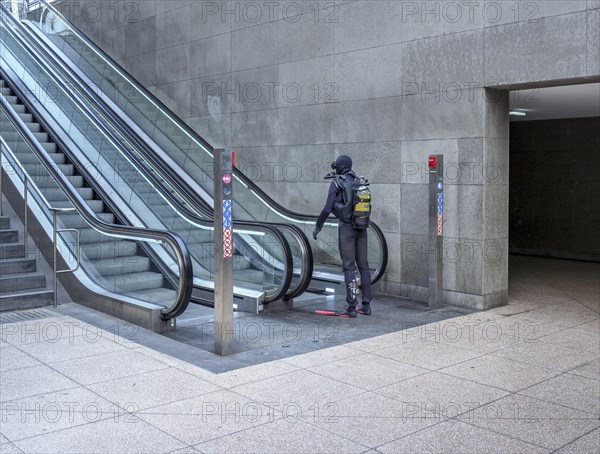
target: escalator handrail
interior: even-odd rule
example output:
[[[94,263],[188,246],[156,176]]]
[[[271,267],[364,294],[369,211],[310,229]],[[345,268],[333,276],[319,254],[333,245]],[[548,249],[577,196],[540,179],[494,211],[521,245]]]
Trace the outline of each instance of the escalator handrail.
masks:
[[[288,242],[284,235],[274,226],[244,222],[244,226],[237,233],[244,233],[244,230],[258,231],[269,235],[277,241],[283,253],[283,260],[284,276],[278,288],[272,293],[264,295],[264,303],[286,298],[287,291],[292,282],[293,266],[292,252]],[[180,207],[186,212],[186,216],[191,217],[186,221],[209,227],[214,227],[213,221],[201,218],[183,207],[172,196],[168,191],[164,190],[163,185],[155,176],[144,173],[147,178],[151,179],[155,187],[161,189],[161,193]],[[105,134],[113,139],[113,143],[120,145],[119,149],[135,162],[140,163],[139,158],[128,152],[127,147],[121,147],[121,139],[99,122],[98,126]],[[30,101],[26,95],[17,88],[12,87],[20,96],[31,112],[38,113],[37,107]],[[32,58],[43,64],[38,53],[44,53],[45,56],[49,57],[45,50],[35,46],[37,52],[33,52],[28,48]],[[75,97],[74,101],[92,118],[98,120],[96,113],[89,110],[87,106],[81,104]],[[63,68],[58,65],[54,68],[63,76],[76,83]],[[53,138],[57,143],[61,144],[64,151],[69,150],[58,136]],[[11,17],[20,32],[24,32],[22,26]],[[22,38],[20,41],[27,46],[31,46],[32,42],[26,43]],[[68,154],[74,162],[78,162],[77,158]],[[43,116],[38,114],[39,121],[43,121]],[[139,170],[144,167],[137,165]],[[79,169],[84,174],[85,170]],[[0,3],[0,9],[4,7]],[[29,39],[29,33],[25,33]],[[239,229],[241,224],[237,223]]]
[[[149,100],[153,103],[161,110],[191,138],[207,149],[211,154],[215,151],[212,146],[192,128],[184,122],[168,107],[128,73],[124,71],[120,71],[120,75],[126,79]],[[256,193],[256,195],[264,200],[266,204],[288,217],[307,222],[316,223],[318,216],[300,213],[291,210],[281,205],[271,197],[244,174],[239,169],[234,167],[233,174]],[[122,68],[119,64],[82,32],[73,23],[69,21],[55,8],[44,0],[38,0],[47,8],[62,19],[68,26],[85,44],[106,61],[114,68]],[[381,279],[386,271],[388,260],[388,255],[387,242],[383,233],[377,224],[371,221],[370,224],[381,246],[382,256],[378,265],[372,276],[372,283],[375,283]]]
[[[0,108],[32,150],[36,156],[71,202],[79,214],[95,229],[105,234],[134,241],[145,240],[153,240],[162,244],[167,243],[175,253],[179,270],[179,283],[177,287],[175,299],[171,306],[161,309],[161,319],[169,320],[182,314],[188,306],[191,297],[193,285],[193,266],[189,251],[180,236],[172,232],[159,230],[112,224],[104,221],[92,210],[71,183],[60,170],[57,165],[40,144],[21,118],[10,106],[4,95],[0,95]]]
[[[234,220],[234,228],[239,229],[241,234],[246,230],[259,231],[276,238],[283,253],[284,257],[285,276],[280,286],[275,293],[265,295],[264,303],[268,303],[282,298],[288,300],[304,292],[310,283],[313,268],[312,251],[306,237],[302,231],[294,226],[285,224]],[[56,69],[64,76],[68,78],[71,87],[76,87],[87,100],[95,105],[102,114],[125,136],[126,140],[132,143],[135,149],[141,153],[146,161],[150,162],[156,171],[161,174],[185,201],[201,212],[205,211],[198,202],[197,195],[174,174],[171,168],[167,166],[170,171],[164,172],[164,167],[157,161],[158,157],[149,148],[148,144],[143,141],[131,129],[104,101],[97,93],[93,90],[76,74],[72,74],[60,64]],[[172,204],[193,222],[203,225],[214,225],[211,220],[202,218],[185,206],[163,187],[164,183],[159,180],[154,174],[144,172],[145,176],[151,180],[155,188],[160,188],[162,195],[170,200]],[[293,274],[293,260],[290,246],[280,229],[288,230],[294,236],[302,251],[303,262],[298,285],[290,290]],[[36,54],[40,54],[53,59],[58,58],[48,46],[42,47],[36,42],[29,41],[28,45],[35,46]],[[144,168],[135,154],[129,153],[126,147],[124,151],[140,171]],[[206,213],[207,217],[213,218],[212,208],[210,213]],[[29,31],[25,30],[27,37],[31,38]],[[16,23],[22,31],[20,24]]]

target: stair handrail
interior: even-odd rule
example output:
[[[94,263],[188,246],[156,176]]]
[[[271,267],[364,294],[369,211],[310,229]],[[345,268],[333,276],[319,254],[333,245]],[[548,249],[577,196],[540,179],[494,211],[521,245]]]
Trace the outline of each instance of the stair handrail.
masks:
[[[153,241],[159,244],[168,244],[175,253],[179,270],[179,284],[176,290],[176,296],[171,306],[161,309],[161,318],[166,321],[178,316],[184,312],[190,302],[193,286],[193,267],[190,252],[180,236],[173,232],[168,231],[113,224],[106,222],[91,209],[40,144],[21,118],[12,109],[4,96],[0,94],[0,109],[6,116],[68,198],[78,213],[95,229],[109,236],[136,241]],[[20,170],[27,173],[5,141],[1,140],[6,149],[11,151],[12,157],[19,166]],[[31,181],[39,195],[42,194],[35,182]],[[49,208],[50,206],[43,194],[42,198]]]

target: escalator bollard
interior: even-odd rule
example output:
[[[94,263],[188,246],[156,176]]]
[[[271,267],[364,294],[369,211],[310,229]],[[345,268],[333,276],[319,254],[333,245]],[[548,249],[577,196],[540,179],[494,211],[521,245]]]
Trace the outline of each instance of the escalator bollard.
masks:
[[[443,241],[443,154],[429,155],[428,162],[429,184],[429,260],[428,268],[429,308],[434,309],[441,307],[442,303]]]
[[[233,352],[233,338],[234,334],[233,317],[233,251],[232,202],[233,166],[234,152],[230,149],[214,149],[214,167],[215,171],[214,180],[214,278],[214,293],[215,353],[225,357]]]

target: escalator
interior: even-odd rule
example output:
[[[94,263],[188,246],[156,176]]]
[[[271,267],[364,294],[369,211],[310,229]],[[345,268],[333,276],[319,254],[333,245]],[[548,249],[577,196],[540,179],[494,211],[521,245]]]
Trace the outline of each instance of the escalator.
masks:
[[[77,75],[78,79],[104,108],[110,110],[128,126],[131,134],[137,135],[144,143],[149,155],[158,156],[165,165],[160,167],[164,178],[169,173],[181,181],[181,175],[187,175],[184,187],[178,187],[179,194],[197,211],[212,216],[212,147],[113,61],[44,0],[39,0],[41,7],[30,13],[22,23],[43,45],[45,49]],[[251,181],[242,172],[234,169],[235,188],[236,218],[252,221],[269,222],[281,225],[295,226],[309,238],[317,216],[297,213],[280,205]],[[334,287],[342,282],[341,265],[337,248],[337,222],[327,222],[319,236],[319,240],[311,243],[314,266],[313,278],[310,285],[312,290],[316,290]],[[387,266],[387,245],[381,229],[372,222],[369,238],[369,259],[374,283],[381,279]],[[301,253],[291,245],[296,258]]]
[[[30,48],[16,21],[5,15],[0,25],[2,95],[0,99],[4,118],[0,118],[2,136],[17,163],[42,192],[42,196],[55,208],[69,208],[73,206],[69,191],[77,194],[81,200],[99,219],[139,228],[171,230],[188,245],[193,265],[193,301],[212,303],[213,235],[212,221],[195,214],[151,165],[137,154],[135,144],[119,134],[91,104],[73,93],[58,68],[45,62]],[[169,292],[178,293],[178,279],[161,279],[160,270],[177,276],[175,255],[159,246],[142,249],[123,243],[106,246],[97,229],[71,214],[60,216],[61,228],[77,229],[82,247],[82,270],[112,284],[113,292],[135,300],[161,304]],[[292,253],[287,238],[275,227],[254,222],[236,224],[234,270],[235,302],[239,309],[258,312],[263,304],[284,298],[289,294],[292,282]],[[309,274],[301,270],[294,288],[303,290],[307,285]],[[67,190],[47,175],[51,169],[64,177]],[[45,156],[33,153],[34,148]]]

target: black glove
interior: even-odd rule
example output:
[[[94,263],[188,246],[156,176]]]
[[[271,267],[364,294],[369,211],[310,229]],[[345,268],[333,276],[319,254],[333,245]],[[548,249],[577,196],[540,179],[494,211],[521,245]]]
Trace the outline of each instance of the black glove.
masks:
[[[321,228],[317,227],[316,226],[312,233],[313,238],[316,242],[317,239],[317,236],[318,234],[321,230]]]

